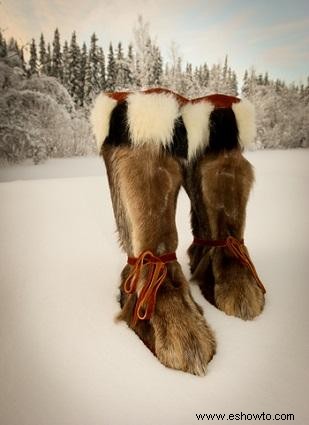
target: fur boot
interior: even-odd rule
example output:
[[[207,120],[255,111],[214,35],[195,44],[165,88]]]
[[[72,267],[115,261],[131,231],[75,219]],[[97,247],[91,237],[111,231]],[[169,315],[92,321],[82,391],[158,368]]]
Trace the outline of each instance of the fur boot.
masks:
[[[258,277],[243,241],[244,235],[247,202],[254,179],[252,165],[242,156],[242,149],[249,144],[255,135],[254,118],[252,106],[249,102],[243,101],[215,108],[214,102],[208,120],[204,117],[204,125],[209,131],[199,138],[200,149],[198,153],[191,158],[185,170],[185,187],[191,201],[191,219],[194,241],[188,251],[193,279],[197,280],[205,297],[212,303],[227,314],[236,316],[246,320],[251,319],[261,313],[264,305],[264,288]],[[188,131],[188,141],[190,146],[190,135]]]
[[[119,318],[125,321],[165,366],[199,375],[205,374],[207,365],[215,353],[215,343],[213,335],[204,318],[202,310],[193,300],[186,280],[175,255],[178,241],[175,219],[176,200],[183,179],[181,161],[181,157],[187,154],[185,144],[179,142],[183,131],[179,103],[172,94],[154,92],[156,93],[131,93],[118,98],[102,94],[97,98],[92,114],[92,121],[99,148],[106,165],[113,207],[121,245],[128,256],[128,263],[122,271],[120,288],[121,296],[121,311]]]

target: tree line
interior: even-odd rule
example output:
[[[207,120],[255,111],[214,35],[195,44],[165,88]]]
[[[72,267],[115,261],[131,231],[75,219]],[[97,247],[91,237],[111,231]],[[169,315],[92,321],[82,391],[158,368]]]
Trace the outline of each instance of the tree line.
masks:
[[[137,25],[133,31],[133,42],[125,48],[120,40],[116,47],[110,42],[106,53],[99,44],[97,35],[93,32],[88,46],[85,42],[80,45],[75,31],[71,34],[71,39],[62,41],[59,29],[55,29],[52,42],[47,42],[42,33],[38,41],[33,38],[29,44],[29,59],[25,60],[25,46],[21,46],[12,38],[7,41],[0,30],[0,58],[20,68],[27,79],[53,77],[65,88],[72,99],[76,109],[87,112],[95,96],[101,91],[135,90],[160,86],[168,88],[190,98],[199,97],[216,92],[231,95],[243,95],[254,103],[256,110],[258,132],[256,148],[274,147],[281,148],[309,146],[309,78],[306,84],[287,84],[279,79],[273,79],[266,73],[258,73],[253,69],[245,70],[243,80],[239,83],[236,73],[231,67],[226,56],[223,63],[210,65],[206,62],[194,67],[189,63],[184,63],[176,46],[171,45],[169,61],[164,61],[159,47],[150,35],[149,24],[139,17]]]

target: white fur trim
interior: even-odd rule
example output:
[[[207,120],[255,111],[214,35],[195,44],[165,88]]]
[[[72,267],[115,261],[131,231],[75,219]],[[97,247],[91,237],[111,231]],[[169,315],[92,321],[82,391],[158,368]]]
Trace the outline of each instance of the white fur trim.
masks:
[[[209,121],[210,115],[214,108],[214,105],[207,101],[201,101],[201,102],[190,104],[185,105],[181,110],[182,117],[187,131],[188,147],[188,160],[190,160],[198,154],[200,150],[208,145],[209,141]]]
[[[175,121],[179,115],[179,106],[177,101],[173,95],[162,93],[154,93],[150,94],[144,93],[133,93],[128,96],[127,100],[128,106],[128,110],[127,114],[129,130],[130,135],[133,145],[138,146],[148,143],[154,144],[152,146],[159,147],[161,143],[164,147],[172,143]]]
[[[93,132],[95,136],[97,143],[99,152],[105,139],[109,133],[110,120],[111,114],[117,103],[117,101],[108,96],[103,93],[100,93],[95,100],[94,105],[91,111],[90,120],[92,127]]]
[[[232,106],[235,116],[237,123],[239,135],[239,141],[240,145],[244,148],[248,148],[252,143],[256,135],[255,114],[255,110],[254,105],[250,102],[245,99],[238,103],[234,103]]]

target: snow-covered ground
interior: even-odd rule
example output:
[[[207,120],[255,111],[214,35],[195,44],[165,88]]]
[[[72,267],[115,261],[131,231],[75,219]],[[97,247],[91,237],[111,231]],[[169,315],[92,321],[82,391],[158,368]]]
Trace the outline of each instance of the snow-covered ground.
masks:
[[[34,165],[32,160],[28,160],[19,165],[0,165],[0,182],[5,182],[17,180],[45,179],[56,178],[78,177],[101,176],[104,174],[104,169],[102,166],[102,160],[99,156],[90,157],[76,157],[67,159],[63,158],[48,160],[40,164]]]
[[[139,339],[123,324],[115,324],[114,318],[119,309],[116,298],[119,274],[125,262],[125,256],[118,247],[104,166],[99,159],[80,161],[79,168],[70,160],[51,161],[40,166],[31,166],[32,173],[21,166],[1,170],[1,180],[39,178],[43,179],[6,182],[0,185],[0,425],[193,425],[199,422],[196,413],[295,414],[294,425],[308,424],[309,295],[308,282],[309,261],[308,252],[309,208],[308,192],[309,176],[309,150],[293,151],[260,151],[246,154],[256,169],[256,182],[248,207],[246,240],[258,272],[267,289],[267,302],[263,314],[251,323],[227,316],[207,303],[192,283],[194,298],[203,306],[205,315],[216,334],[218,351],[203,378],[167,369],[147,350]],[[183,190],[179,198],[177,215],[180,243],[177,254],[188,277],[186,249],[191,240],[189,221],[189,202]],[[236,423],[255,423],[250,417]],[[214,420],[209,423],[226,423],[226,420]]]

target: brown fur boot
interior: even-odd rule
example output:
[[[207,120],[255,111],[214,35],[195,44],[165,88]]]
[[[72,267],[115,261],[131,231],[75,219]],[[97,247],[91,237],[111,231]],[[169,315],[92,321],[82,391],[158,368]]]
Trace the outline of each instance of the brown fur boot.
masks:
[[[236,316],[246,320],[251,319],[260,314],[264,305],[264,288],[257,275],[246,248],[243,243],[247,201],[254,179],[252,165],[242,156],[240,143],[242,134],[236,120],[235,115],[231,108],[225,109],[215,109],[210,116],[210,130],[208,146],[198,155],[190,161],[185,171],[185,186],[191,200],[191,215],[192,229],[195,239],[188,251],[193,279],[197,280],[205,297],[212,303],[227,314]]]
[[[122,310],[119,317],[127,323],[165,366],[198,375],[204,375],[207,365],[215,353],[215,343],[213,335],[204,318],[201,309],[194,301],[189,290],[189,286],[175,257],[178,240],[175,222],[175,214],[177,195],[182,182],[182,173],[180,160],[177,156],[177,144],[172,136],[177,134],[174,125],[179,115],[178,104],[173,97],[162,94],[132,94],[126,101],[118,103],[106,96],[98,99],[94,110],[93,119],[94,124],[101,121],[96,117],[111,114],[103,127],[96,131],[99,143],[104,142],[101,148],[107,170],[114,212],[121,244],[129,258],[121,277],[121,304]]]

